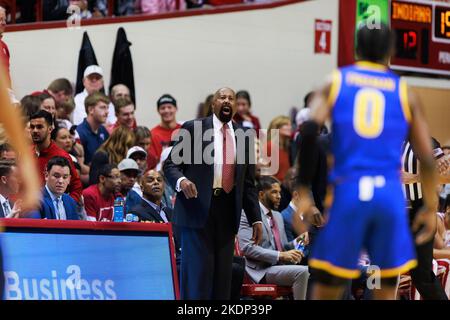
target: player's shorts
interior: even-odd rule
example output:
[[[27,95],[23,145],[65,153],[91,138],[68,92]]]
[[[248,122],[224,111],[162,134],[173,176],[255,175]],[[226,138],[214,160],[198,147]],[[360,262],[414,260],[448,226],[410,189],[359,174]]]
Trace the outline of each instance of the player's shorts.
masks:
[[[378,267],[380,271],[379,275],[384,278],[396,276],[409,270],[416,266],[414,243],[408,222],[408,217],[401,185],[397,178],[385,180],[381,175],[376,179],[370,177],[362,183],[360,179],[336,185],[334,191],[334,200],[330,209],[328,222],[318,234],[312,246],[311,255],[309,265],[313,268],[325,271],[334,276],[350,279],[358,278],[360,274],[357,265],[360,254],[365,249],[370,256],[371,266]]]

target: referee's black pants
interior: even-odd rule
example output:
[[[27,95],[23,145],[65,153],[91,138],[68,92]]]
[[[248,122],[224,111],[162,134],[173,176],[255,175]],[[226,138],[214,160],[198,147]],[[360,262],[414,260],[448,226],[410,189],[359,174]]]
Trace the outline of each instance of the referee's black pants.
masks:
[[[417,289],[424,300],[448,300],[444,289],[432,270],[433,251],[434,237],[430,241],[420,245],[415,244],[418,264],[416,268],[411,271],[412,282]],[[411,207],[409,210],[410,224],[414,221],[415,216],[423,205],[423,199],[410,201]]]

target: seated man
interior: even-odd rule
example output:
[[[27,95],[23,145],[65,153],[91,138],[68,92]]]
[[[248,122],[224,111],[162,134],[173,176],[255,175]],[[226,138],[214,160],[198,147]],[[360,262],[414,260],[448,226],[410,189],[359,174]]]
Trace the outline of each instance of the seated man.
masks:
[[[134,146],[128,150],[126,159],[127,158],[132,159],[137,163],[141,173],[143,173],[147,171],[147,153],[142,147],[138,146]]]
[[[128,193],[126,206],[127,212],[135,205],[139,204],[142,200],[142,192],[140,184],[140,180],[143,173],[147,171],[147,153],[144,149],[139,146],[134,146],[128,150],[127,154],[127,158],[134,160],[138,166],[140,171],[137,180],[130,191]]]
[[[85,164],[90,165],[93,156],[97,150],[108,138],[109,134],[104,125],[107,119],[108,113],[108,105],[109,99],[101,93],[95,91],[95,93],[88,95],[85,100],[85,108],[87,115],[85,119],[77,126],[76,130],[78,134],[80,144],[83,146],[85,158]]]
[[[252,227],[248,222],[244,213],[241,217],[241,220],[238,237],[240,247],[246,259],[246,271],[251,278],[257,283],[269,283],[284,286],[292,286],[294,299],[299,300],[305,300],[309,274],[307,266],[299,265],[303,256],[300,251],[294,249],[299,238],[288,243],[285,231],[282,217],[279,212],[275,211],[278,207],[281,197],[280,193],[281,189],[279,181],[275,178],[267,176],[262,176],[257,185],[260,206],[263,225],[263,237],[260,245],[255,245],[251,240],[253,231]]]
[[[79,220],[77,212],[77,203],[69,195],[65,193],[70,182],[70,163],[66,158],[60,157],[53,157],[48,161],[46,169],[45,178],[46,183],[43,192],[43,199],[39,211],[41,218],[45,219],[68,220]]]
[[[128,213],[133,206],[141,202],[141,197],[135,197],[135,192],[131,190],[136,183],[140,172],[138,165],[133,159],[126,158],[121,161],[118,166],[120,173],[121,178],[120,191],[124,197],[126,202],[125,207],[125,212]]]
[[[137,127],[136,123],[135,112],[136,108],[134,104],[130,98],[118,98],[114,103],[115,112],[117,119],[116,123],[106,127],[110,135],[113,130],[120,126],[124,126],[132,130],[133,130]]]
[[[149,170],[141,177],[141,187],[143,194],[142,201],[137,205],[131,208],[130,212],[138,216],[140,221],[145,221],[165,223],[170,222],[172,217],[172,210],[166,207],[162,203],[162,198],[164,191],[164,179],[161,173],[155,170]]]
[[[0,218],[14,218],[19,217],[20,213],[20,200],[14,203],[10,200],[11,196],[18,194],[20,186],[19,183],[19,174],[18,169],[14,160],[5,160],[1,159],[0,162]]]
[[[155,170],[150,170],[145,172],[141,179],[140,185],[143,193],[143,197],[141,202],[131,208],[130,212],[138,216],[140,222],[168,223],[172,221],[173,212],[170,208],[166,207],[162,204],[162,199],[165,187],[163,174]],[[177,266],[179,265],[180,253],[180,248],[176,228],[173,226],[175,244],[177,261]]]
[[[87,216],[87,220],[94,221],[113,221],[114,202],[115,198],[120,195],[121,175],[116,165],[108,164],[103,166],[99,169],[98,180],[97,184],[92,185],[83,191],[84,202]]]

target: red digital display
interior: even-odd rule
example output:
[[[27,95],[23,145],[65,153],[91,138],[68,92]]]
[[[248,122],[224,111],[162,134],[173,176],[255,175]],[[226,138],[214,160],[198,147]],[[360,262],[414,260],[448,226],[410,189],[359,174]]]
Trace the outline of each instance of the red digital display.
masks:
[[[400,29],[396,30],[397,34],[396,54],[395,56],[399,58],[406,59],[417,59],[418,44],[417,40],[418,36],[416,31],[412,30],[404,30]]]

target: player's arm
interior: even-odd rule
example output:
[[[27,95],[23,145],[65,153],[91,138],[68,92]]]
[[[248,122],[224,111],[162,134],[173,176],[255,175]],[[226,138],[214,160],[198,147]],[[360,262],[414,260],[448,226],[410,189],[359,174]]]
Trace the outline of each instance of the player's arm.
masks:
[[[420,178],[422,185],[422,189],[424,204],[423,210],[417,215],[413,225],[413,231],[419,231],[415,241],[419,244],[429,241],[434,236],[436,229],[436,212],[438,204],[438,200],[436,192],[436,187],[438,183],[436,166],[434,161],[432,148],[429,131],[423,115],[421,103],[417,95],[410,89],[407,94],[411,113],[411,122],[409,138],[414,151],[419,161],[420,169]],[[423,227],[419,232],[422,225]]]
[[[328,100],[331,87],[331,79],[321,88],[315,92],[311,101],[311,107],[310,119],[304,122],[300,132],[301,136],[299,148],[299,174],[297,179],[297,183],[300,188],[310,188],[313,176],[314,176],[316,164],[315,158],[317,153],[317,139],[320,128],[328,118],[330,107]]]
[[[300,213],[302,213],[307,221],[319,226],[323,224],[322,216],[315,206],[311,191],[311,185],[317,166],[318,144],[317,140],[319,131],[321,127],[329,117],[331,108],[337,95],[337,89],[340,81],[340,74],[337,70],[326,82],[320,89],[315,92],[311,101],[311,107],[310,119],[304,122],[301,129],[301,138],[299,146],[299,172],[296,183],[300,198],[298,205],[298,213],[293,215],[293,225],[294,229],[298,234],[303,233],[306,229],[300,218]]]
[[[5,72],[3,67],[0,63],[0,122],[5,130],[8,138],[8,142],[12,145],[14,149],[19,155],[18,166],[22,174],[26,175],[26,179],[22,179],[23,187],[23,191],[21,195],[22,202],[21,209],[24,211],[29,211],[39,207],[40,195],[41,195],[39,178],[37,172],[34,158],[33,158],[31,150],[24,135],[24,126],[19,109],[12,106],[10,100],[7,90],[7,80],[5,76]]]

